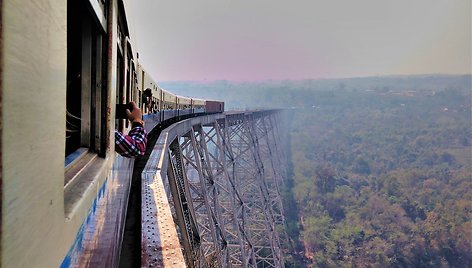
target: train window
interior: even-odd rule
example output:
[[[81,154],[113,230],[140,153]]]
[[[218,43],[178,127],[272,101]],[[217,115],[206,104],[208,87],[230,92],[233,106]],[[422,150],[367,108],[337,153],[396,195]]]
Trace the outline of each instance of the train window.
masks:
[[[134,63],[132,57],[132,51],[130,46],[128,42],[128,44],[126,52],[127,56],[126,75],[126,86],[125,103],[129,103],[132,100],[131,95],[131,91],[133,87],[133,83],[134,81],[131,76],[133,71],[132,67]],[[125,127],[128,128],[129,126],[129,121],[125,119]]]
[[[116,70],[117,74],[116,79],[117,79],[116,102],[117,104],[121,104],[125,103],[124,100],[123,88],[124,84],[123,70],[124,66],[123,57],[119,50],[118,50]],[[119,131],[123,131],[124,125],[124,120],[115,120],[115,128],[119,130]]]
[[[131,46],[129,42],[129,36],[128,29],[126,24],[126,20],[121,9],[118,14],[117,29],[117,40],[116,38],[117,46],[117,63],[116,76],[117,80],[116,97],[116,104],[123,104],[127,103],[131,101],[131,89],[133,85],[132,80],[130,76],[131,68],[133,61]],[[115,128],[122,132],[124,131],[124,128],[129,126],[128,120],[121,119],[119,120],[115,120]]]
[[[143,69],[141,73],[142,75],[141,84],[142,82],[141,87],[142,91],[139,92],[139,103],[138,107],[140,107],[143,112],[144,110],[144,103],[142,101],[142,96],[143,92],[141,92],[145,90],[144,83],[145,85],[145,73]]]
[[[142,93],[141,90],[138,90],[138,104],[137,102],[138,107],[142,107],[141,106]]]
[[[101,119],[106,115],[106,69],[106,54],[106,35],[100,21],[96,19],[97,13],[91,11],[89,1],[83,1],[69,0],[67,7],[67,79],[66,122],[66,154],[65,164],[66,168],[88,152],[92,152],[104,157],[105,149],[105,141],[106,121]]]
[[[123,45],[123,35],[122,28],[118,22],[117,31],[117,54],[116,77],[117,81],[116,82],[117,86],[116,93],[116,103],[121,104],[125,103],[124,88],[124,58],[123,54],[124,50]],[[124,120],[115,120],[115,128],[122,132],[124,129]]]

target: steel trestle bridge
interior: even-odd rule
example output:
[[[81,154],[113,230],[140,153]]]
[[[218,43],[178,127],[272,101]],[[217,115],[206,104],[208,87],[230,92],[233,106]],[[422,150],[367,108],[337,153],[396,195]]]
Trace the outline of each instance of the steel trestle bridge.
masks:
[[[283,252],[288,246],[288,238],[285,231],[282,203],[280,190],[286,173],[286,163],[281,141],[280,110],[251,111],[209,115],[192,118],[176,123],[162,131],[141,174],[141,227],[141,267],[284,267]]]

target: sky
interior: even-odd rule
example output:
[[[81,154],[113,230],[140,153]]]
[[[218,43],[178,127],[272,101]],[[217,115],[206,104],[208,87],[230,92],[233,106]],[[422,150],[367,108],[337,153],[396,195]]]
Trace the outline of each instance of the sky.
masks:
[[[140,61],[156,81],[211,81],[215,80],[248,81],[364,77],[390,75],[431,74],[439,73],[450,74],[471,74],[471,0],[275,0],[202,0],[194,1],[172,0],[133,0],[129,18],[140,56]]]

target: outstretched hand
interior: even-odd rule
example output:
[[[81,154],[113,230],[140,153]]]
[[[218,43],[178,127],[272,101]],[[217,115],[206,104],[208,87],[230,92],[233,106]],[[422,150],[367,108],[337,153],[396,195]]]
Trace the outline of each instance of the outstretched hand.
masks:
[[[140,109],[138,108],[134,102],[130,102],[130,103],[132,106],[132,110],[126,109],[126,113],[128,118],[131,122],[142,122],[142,113]]]

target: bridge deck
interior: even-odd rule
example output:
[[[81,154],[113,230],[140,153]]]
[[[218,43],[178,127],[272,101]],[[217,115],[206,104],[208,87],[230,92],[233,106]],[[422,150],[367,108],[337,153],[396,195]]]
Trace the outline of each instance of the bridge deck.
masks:
[[[233,222],[227,220],[214,222],[218,217],[222,217],[223,210],[229,212],[228,208],[223,208],[223,200],[218,201],[218,191],[223,189],[217,180],[213,181],[212,176],[222,176],[224,166],[219,163],[209,163],[214,155],[209,155],[205,144],[200,148],[199,142],[216,143],[208,146],[226,146],[220,137],[208,135],[202,136],[201,126],[210,126],[216,133],[221,126],[240,128],[241,123],[262,118],[280,110],[263,110],[255,111],[227,112],[223,114],[213,114],[191,118],[176,123],[161,131],[141,175],[141,223],[142,228],[141,237],[141,267],[187,267],[185,263],[193,263],[198,267],[209,266],[220,267],[283,267],[283,262],[280,252],[279,239],[274,231],[276,223],[271,212],[264,213],[261,228],[269,232],[264,245],[253,244],[236,223],[238,215],[233,215]],[[215,185],[200,185],[204,200],[198,200],[200,205],[207,206],[207,210],[203,215],[211,215],[216,218],[206,217],[203,223],[206,227],[199,229],[206,234],[196,234],[193,230],[186,228],[197,222],[197,216],[202,216],[201,211],[197,213],[198,203],[193,207],[192,200],[187,200],[184,194],[192,198],[197,192],[189,193],[191,187],[186,174],[181,174],[167,175],[175,171],[176,165],[182,165],[176,168],[184,169],[182,159],[176,159],[184,156],[179,143],[176,156],[175,140],[178,143],[180,137],[184,137],[190,146],[196,146],[192,158],[199,164],[215,170],[209,173],[202,174],[209,171],[201,169],[196,177],[209,176],[204,184],[210,182]],[[272,255],[265,257],[259,255],[270,239],[270,244],[268,249],[272,248]],[[184,185],[173,184],[179,175],[186,181],[185,189],[177,187]],[[257,198],[269,200],[274,197],[267,189],[260,193],[267,196]],[[229,224],[234,225],[233,233],[228,233],[221,224]],[[217,242],[211,247],[206,246],[208,236]],[[258,195],[261,188],[254,180],[256,192],[249,195]],[[196,243],[201,245],[200,252],[188,244]],[[251,142],[255,147],[258,138],[254,137],[253,141],[246,140],[247,147]],[[259,156],[254,165],[263,165]],[[205,193],[205,186],[214,194]],[[254,147],[246,149],[245,152],[258,149]],[[217,250],[212,254],[206,254],[213,249]],[[259,131],[246,129],[241,131]],[[258,176],[265,176],[259,171]],[[172,150],[174,157],[169,156]],[[181,207],[180,211],[173,207]],[[224,205],[228,205],[226,198]],[[246,206],[241,202],[240,206]],[[196,135],[200,135],[197,140]],[[203,152],[198,149],[207,151]]]
[[[167,169],[168,161],[166,154],[170,144],[177,136],[181,136],[187,133],[192,126],[198,124],[208,124],[219,119],[224,119],[225,116],[221,114],[216,114],[192,118],[177,123],[162,131],[156,143],[142,174],[142,243],[141,247],[142,253],[142,267],[186,267],[181,247],[171,212],[166,192],[163,181],[167,176]]]

